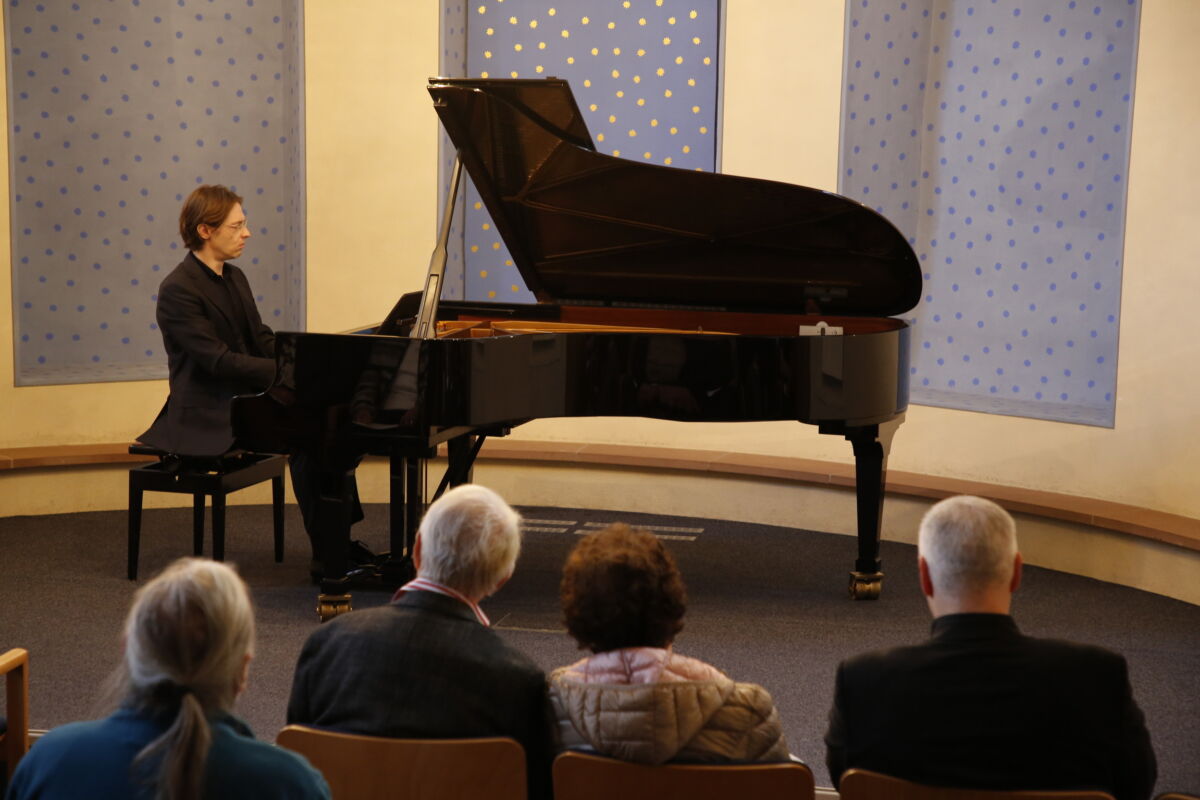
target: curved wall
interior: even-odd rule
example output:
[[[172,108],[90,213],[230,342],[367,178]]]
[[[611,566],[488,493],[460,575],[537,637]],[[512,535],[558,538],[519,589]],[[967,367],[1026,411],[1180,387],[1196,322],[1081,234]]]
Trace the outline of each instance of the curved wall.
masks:
[[[1200,74],[1200,51],[1193,45],[1200,32],[1200,6],[1185,0],[1152,0],[1143,7],[1132,150],[1115,428],[1107,429],[913,405],[895,437],[889,468],[1092,497],[1200,518],[1200,500],[1193,454],[1200,442],[1196,408],[1200,386],[1200,319],[1192,308],[1200,292],[1200,272],[1194,269],[1188,229],[1194,204],[1190,189],[1200,177],[1200,151],[1185,144],[1200,124],[1200,108],[1179,76]],[[726,171],[835,190],[843,21],[840,4],[800,4],[772,0],[760,3],[730,3],[726,32],[722,169]],[[523,438],[682,446],[851,461],[848,444],[787,423],[693,426],[645,421],[539,421],[515,432]],[[796,55],[791,63],[773,57],[780,52]]]
[[[1200,319],[1193,306],[1200,293],[1200,272],[1194,268],[1190,187],[1200,183],[1200,153],[1191,144],[1200,116],[1190,82],[1179,77],[1200,74],[1200,6],[1186,0],[1149,0],[1144,7],[1134,121],[1116,421],[1114,430],[914,406],[895,439],[890,466],[894,469],[1095,497],[1200,519],[1193,454],[1200,442],[1195,410],[1200,391]],[[310,330],[341,330],[381,318],[399,295],[420,285],[436,231],[436,123],[423,85],[437,70],[437,2],[405,3],[367,0],[349,5],[307,4],[306,29],[308,204],[308,324]],[[842,24],[840,4],[798,4],[780,0],[727,4],[723,170],[829,189],[836,187]],[[163,382],[13,388],[10,268],[6,254],[0,262],[0,393],[0,447],[130,440],[153,418],[167,392]],[[652,420],[539,420],[513,433],[521,439],[651,444],[851,461],[848,444],[794,424],[683,425]],[[52,470],[41,481],[20,480],[23,506],[39,493],[58,510],[124,507],[123,491],[63,491]],[[18,482],[0,476],[0,516],[15,498]],[[0,216],[9,211],[7,174],[0,176]],[[622,496],[597,497],[597,505],[621,506]],[[0,252],[9,253],[8,228],[0,228]]]

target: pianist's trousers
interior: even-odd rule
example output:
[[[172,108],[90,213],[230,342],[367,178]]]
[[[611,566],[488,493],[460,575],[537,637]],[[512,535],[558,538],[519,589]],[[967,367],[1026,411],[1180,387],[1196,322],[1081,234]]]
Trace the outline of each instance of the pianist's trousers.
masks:
[[[294,492],[312,548],[313,572],[336,578],[344,575],[349,565],[350,526],[364,518],[354,473],[362,455],[346,452],[320,453],[308,450],[297,450],[290,453],[289,464]]]

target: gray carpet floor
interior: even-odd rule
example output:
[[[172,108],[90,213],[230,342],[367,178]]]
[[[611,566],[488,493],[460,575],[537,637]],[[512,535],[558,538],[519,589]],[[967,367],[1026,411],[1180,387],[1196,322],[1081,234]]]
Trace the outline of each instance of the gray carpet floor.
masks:
[[[884,542],[885,589],[879,602],[850,602],[845,595],[846,576],[853,559],[854,541],[842,536],[759,525],[574,509],[526,508],[528,531],[515,578],[483,606],[501,633],[548,670],[582,656],[562,629],[557,600],[558,570],[579,533],[616,520],[652,526],[675,552],[689,589],[689,610],[675,649],[715,664],[737,679],[766,685],[776,699],[791,750],[812,765],[818,784],[828,786],[822,741],[836,666],[841,659],[864,650],[919,641],[928,635],[929,618],[916,583],[913,547]],[[119,630],[135,586],[125,579],[125,512],[0,518],[0,584],[6,597],[0,616],[0,649],[21,645],[31,652],[31,724],[42,729],[104,713],[99,691],[120,658]],[[1128,657],[1135,694],[1146,715],[1159,761],[1158,791],[1200,791],[1200,608],[1147,593],[1045,569],[1029,568],[1014,606],[1014,615],[1027,634],[1082,640],[1115,649]],[[264,739],[282,727],[293,665],[305,637],[316,627],[314,587],[309,586],[307,545],[295,507],[289,506],[286,562],[272,562],[268,507],[231,507],[226,554],[250,584],[257,610],[258,644],[249,687],[239,701],[238,711]],[[190,510],[146,511],[140,567],[143,580],[191,549]],[[386,508],[372,505],[355,534],[379,550],[386,547]],[[387,592],[356,592],[357,609],[387,602]]]

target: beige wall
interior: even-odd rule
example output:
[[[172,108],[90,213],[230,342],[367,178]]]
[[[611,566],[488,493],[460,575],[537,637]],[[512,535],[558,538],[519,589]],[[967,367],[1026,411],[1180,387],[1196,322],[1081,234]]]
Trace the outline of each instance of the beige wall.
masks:
[[[1200,182],[1200,152],[1192,144],[1200,119],[1193,82],[1179,77],[1200,75],[1200,5],[1192,0],[1145,0],[1133,134],[1116,426],[1113,430],[913,406],[894,443],[892,468],[1097,497],[1200,518],[1200,494],[1191,452],[1200,446],[1200,318],[1194,308],[1200,287],[1190,236],[1196,218],[1185,192]],[[382,317],[402,292],[419,287],[433,239],[436,209],[436,121],[423,87],[425,78],[437,72],[436,1],[357,0],[353,3],[307,2],[308,316],[310,330],[341,330]],[[728,0],[723,170],[835,190],[843,17],[840,3],[797,3],[787,0]],[[166,393],[164,382],[13,388],[8,228],[0,229],[0,446],[128,440],[149,423]],[[538,421],[514,433],[525,438],[652,443],[851,460],[848,444],[790,423],[699,425],[602,419]],[[22,493],[42,491],[68,505],[48,472],[46,481],[22,484]],[[7,175],[0,175],[0,217],[8,212]],[[0,477],[0,516],[15,485]],[[122,492],[105,502],[87,507],[123,507]]]
[[[382,319],[402,292],[419,287],[433,243],[437,198],[435,158],[437,123],[424,89],[426,78],[437,73],[437,2],[356,1],[352,3],[314,2],[306,3],[306,130],[308,153],[308,329],[333,332]],[[130,440],[148,426],[168,393],[165,381],[15,388],[12,384],[13,368],[10,233],[7,223],[0,231],[0,447]],[[10,203],[7,170],[0,174],[0,218],[7,219]],[[0,479],[0,516],[4,513],[6,484]],[[7,162],[7,138],[0,136],[1,157]]]
[[[428,78],[438,74],[438,1],[356,0],[352,3],[318,1],[306,3],[306,68],[308,203],[308,330],[338,331],[382,320],[403,293],[421,288],[436,235],[438,122],[425,86]]]

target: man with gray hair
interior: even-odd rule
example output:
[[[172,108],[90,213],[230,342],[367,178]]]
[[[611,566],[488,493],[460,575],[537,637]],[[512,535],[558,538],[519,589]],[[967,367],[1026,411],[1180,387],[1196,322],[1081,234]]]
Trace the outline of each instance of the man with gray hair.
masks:
[[[316,630],[304,645],[297,664],[286,721],[357,734],[405,738],[461,738],[501,736],[515,738],[525,749],[531,797],[549,797],[549,767],[554,754],[552,718],[543,670],[495,633],[479,604],[511,578],[520,549],[520,516],[494,492],[476,484],[453,488],[429,507],[416,537],[413,558],[418,577],[398,590],[389,605],[340,615]]]
[[[863,768],[925,784],[964,788],[1004,790],[1099,789],[1121,800],[1143,800],[1151,795],[1156,777],[1156,763],[1142,714],[1134,700],[1124,657],[1102,648],[1022,635],[1009,613],[1013,593],[1020,584],[1022,567],[1013,518],[995,503],[978,497],[958,496],[934,504],[920,524],[918,547],[919,583],[933,617],[932,636],[926,643],[861,655],[840,664],[826,739],[827,765],[835,788],[846,768]]]

